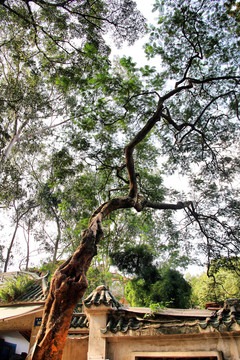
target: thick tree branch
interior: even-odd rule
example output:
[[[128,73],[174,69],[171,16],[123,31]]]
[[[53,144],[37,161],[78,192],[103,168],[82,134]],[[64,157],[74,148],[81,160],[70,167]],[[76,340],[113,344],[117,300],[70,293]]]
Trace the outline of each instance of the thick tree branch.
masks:
[[[202,84],[211,82],[215,81],[226,80],[233,80],[238,83],[240,82],[240,76],[233,76],[225,75],[227,76],[211,77],[210,77],[202,79],[198,79],[189,77],[186,78],[186,80],[191,82],[193,84]]]
[[[176,204],[166,203],[156,203],[145,200],[142,200],[142,201],[136,204],[135,204],[134,208],[138,211],[142,211],[145,207],[160,210],[178,210],[190,207],[191,206],[193,206],[193,204],[191,201],[181,202],[177,202]]]
[[[193,87],[193,83],[191,79],[189,78],[187,78],[188,84],[180,87],[178,87],[172,90],[167,93],[162,97],[161,96],[160,100],[162,103],[162,104],[167,100],[178,93],[180,93],[182,91],[190,89]]]

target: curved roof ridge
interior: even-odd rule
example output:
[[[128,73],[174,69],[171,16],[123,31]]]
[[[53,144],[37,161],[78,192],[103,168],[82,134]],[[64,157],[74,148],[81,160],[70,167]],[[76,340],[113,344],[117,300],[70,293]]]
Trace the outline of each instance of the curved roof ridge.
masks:
[[[85,300],[83,300],[84,305],[88,308],[92,306],[93,305],[98,306],[102,304],[109,307],[114,307],[118,309],[122,307],[122,305],[112,294],[105,285],[101,285],[96,288]]]

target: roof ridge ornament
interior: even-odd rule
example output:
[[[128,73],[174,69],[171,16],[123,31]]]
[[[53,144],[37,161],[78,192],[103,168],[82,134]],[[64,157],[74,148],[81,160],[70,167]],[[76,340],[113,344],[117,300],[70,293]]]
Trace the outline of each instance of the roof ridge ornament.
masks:
[[[96,288],[87,298],[83,300],[83,304],[88,308],[89,308],[93,305],[98,306],[102,304],[108,307],[114,307],[118,309],[122,307],[122,304],[116,299],[105,285],[101,285]]]

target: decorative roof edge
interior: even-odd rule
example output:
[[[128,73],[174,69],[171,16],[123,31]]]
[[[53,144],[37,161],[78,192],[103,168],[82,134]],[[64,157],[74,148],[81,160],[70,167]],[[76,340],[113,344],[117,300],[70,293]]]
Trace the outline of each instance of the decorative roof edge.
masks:
[[[89,308],[93,305],[98,306],[102,304],[108,307],[114,307],[118,309],[123,307],[122,306],[106,287],[105,285],[101,285],[96,288],[84,301],[83,299],[83,304],[88,308]]]

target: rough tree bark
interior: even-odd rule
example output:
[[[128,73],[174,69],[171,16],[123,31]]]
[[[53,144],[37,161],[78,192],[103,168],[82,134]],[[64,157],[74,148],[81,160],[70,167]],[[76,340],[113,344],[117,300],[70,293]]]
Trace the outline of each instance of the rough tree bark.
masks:
[[[138,211],[142,211],[146,207],[151,207],[157,209],[182,209],[189,206],[190,202],[171,204],[162,203],[158,204],[145,201],[139,201],[138,196],[138,191],[134,164],[133,153],[135,148],[146,136],[160,119],[162,115],[163,107],[163,102],[166,98],[160,98],[157,109],[153,116],[148,120],[146,124],[129,143],[124,149],[129,180],[129,192],[127,196],[113,199],[99,206],[90,218],[88,228],[82,233],[80,245],[74,254],[56,270],[51,282],[49,294],[46,302],[41,326],[34,347],[26,359],[39,360],[59,360],[61,359],[73,311],[87,289],[87,272],[91,263],[92,258],[97,254],[97,245],[103,236],[102,223],[103,219],[110,213],[119,209],[128,208],[134,208]],[[180,91],[175,89],[174,94]],[[187,89],[189,85],[185,87],[180,87]]]

